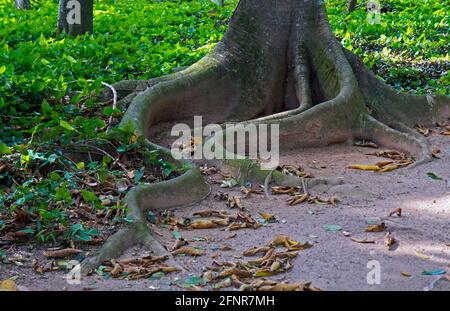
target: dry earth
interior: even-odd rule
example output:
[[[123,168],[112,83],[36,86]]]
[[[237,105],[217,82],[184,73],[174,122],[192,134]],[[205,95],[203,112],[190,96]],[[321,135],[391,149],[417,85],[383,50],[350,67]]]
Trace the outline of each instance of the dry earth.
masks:
[[[64,272],[60,271],[38,274],[31,268],[31,260],[36,257],[42,262],[46,261],[42,248],[17,247],[13,252],[20,253],[26,257],[22,267],[12,264],[0,265],[0,279],[17,276],[16,282],[24,290],[180,290],[188,274],[201,275],[203,267],[211,265],[214,254],[218,254],[218,261],[236,261],[248,247],[265,245],[277,235],[284,234],[297,241],[311,241],[314,245],[311,249],[300,251],[298,257],[293,260],[294,268],[271,279],[293,282],[312,281],[313,285],[326,290],[423,290],[431,285],[431,290],[450,290],[450,177],[450,138],[433,134],[429,139],[434,147],[442,150],[441,159],[412,169],[401,169],[387,173],[378,173],[348,169],[349,164],[379,162],[380,158],[364,155],[372,149],[343,145],[336,145],[325,148],[299,150],[282,156],[282,164],[301,166],[316,176],[342,176],[346,184],[330,188],[314,189],[313,193],[324,197],[337,196],[341,201],[337,206],[309,204],[290,206],[286,204],[287,196],[272,196],[268,199],[263,195],[254,195],[242,201],[247,211],[256,218],[259,212],[274,214],[279,222],[264,226],[256,230],[250,229],[228,232],[218,229],[181,231],[184,238],[190,240],[194,237],[206,237],[208,241],[190,242],[191,246],[203,247],[207,251],[206,255],[194,259],[190,257],[177,257],[179,263],[187,269],[189,273],[173,273],[156,280],[147,279],[134,281],[105,278],[96,274],[84,278],[79,285],[67,285]],[[196,211],[207,209],[227,209],[223,201],[218,201],[211,197],[198,204],[174,211],[177,217],[189,217]],[[389,251],[384,245],[384,233],[366,233],[365,228],[371,223],[383,220],[399,243]],[[378,261],[381,268],[381,284],[368,285],[367,276],[370,270],[366,265],[373,260]],[[155,236],[169,248],[174,242],[174,238],[169,229],[157,227]],[[344,231],[349,232],[353,238],[374,240],[376,244],[358,244],[345,235]],[[424,270],[431,271],[443,268],[447,274],[440,276],[421,275]],[[140,256],[148,250],[136,247],[123,256]],[[330,232],[324,229],[325,224],[334,224],[342,227],[342,231]],[[387,215],[397,208],[402,208],[402,217],[393,216],[386,219]],[[428,171],[440,176],[443,180],[434,180],[427,175]],[[225,245],[231,246],[232,250],[223,252],[217,249]],[[232,190],[225,190],[242,196],[237,187]],[[213,192],[223,190],[214,183]],[[407,278],[402,272],[412,275]]]

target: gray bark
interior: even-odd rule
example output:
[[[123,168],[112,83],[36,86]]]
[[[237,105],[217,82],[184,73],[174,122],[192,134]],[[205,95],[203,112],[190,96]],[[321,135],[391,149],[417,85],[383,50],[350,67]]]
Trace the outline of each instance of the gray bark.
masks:
[[[15,0],[15,7],[18,9],[22,9],[29,10],[31,8],[30,1],[31,0]]]
[[[347,12],[350,13],[354,11],[357,5],[357,0],[348,0],[347,8]]]
[[[59,33],[64,32],[74,36],[93,32],[93,0],[60,0],[59,3],[58,30]]]

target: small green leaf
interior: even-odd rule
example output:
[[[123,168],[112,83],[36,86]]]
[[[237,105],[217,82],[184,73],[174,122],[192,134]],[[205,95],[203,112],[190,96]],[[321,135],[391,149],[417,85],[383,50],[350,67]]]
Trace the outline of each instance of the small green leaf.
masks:
[[[172,232],[174,237],[176,238],[174,239],[178,239],[178,240],[182,238],[182,237],[181,233],[177,230],[175,230]]]
[[[434,180],[443,180],[443,179],[434,173],[433,172],[429,172],[428,171],[427,176]]]
[[[0,142],[0,155],[10,154],[12,153],[10,149],[6,144],[1,141]]]
[[[0,67],[0,74],[3,74],[6,70],[6,66],[4,65]]]
[[[60,126],[67,130],[72,131],[76,131],[75,128],[74,128],[67,122],[63,120],[60,120]]]
[[[84,162],[80,162],[76,164],[77,169],[81,169],[80,170],[85,168],[85,166]]]
[[[92,192],[87,190],[81,190],[82,198],[83,196],[84,201],[89,202],[95,203],[96,202],[99,200],[95,193]]]
[[[341,231],[342,229],[342,227],[338,225],[331,224],[328,224],[324,225],[325,230],[330,232],[334,232]]]

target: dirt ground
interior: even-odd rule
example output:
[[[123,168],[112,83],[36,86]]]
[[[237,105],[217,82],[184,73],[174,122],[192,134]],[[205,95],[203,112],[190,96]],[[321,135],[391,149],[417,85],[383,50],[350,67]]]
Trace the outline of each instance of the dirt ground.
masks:
[[[300,282],[311,281],[313,285],[325,290],[450,290],[450,138],[433,134],[429,139],[434,147],[442,150],[441,159],[412,169],[401,169],[386,173],[378,173],[348,169],[349,164],[369,164],[378,162],[383,159],[364,154],[374,149],[342,145],[336,145],[325,148],[298,150],[282,155],[281,163],[301,167],[318,177],[341,176],[346,182],[341,186],[314,188],[311,193],[325,197],[335,196],[341,200],[337,206],[328,205],[306,204],[288,206],[285,195],[268,197],[253,194],[242,202],[247,212],[257,218],[260,212],[274,214],[279,221],[256,229],[246,229],[230,232],[217,229],[181,231],[183,237],[187,240],[197,237],[206,237],[206,241],[190,242],[191,246],[203,247],[207,254],[196,258],[188,257],[177,257],[178,262],[190,272],[172,273],[157,280],[146,279],[134,281],[107,278],[96,274],[83,278],[80,285],[71,285],[66,282],[66,272],[60,271],[38,274],[30,267],[33,257],[45,262],[42,248],[19,247],[13,251],[25,258],[21,266],[16,264],[0,265],[0,279],[16,276],[16,283],[25,290],[180,290],[188,275],[200,276],[203,267],[211,265],[214,256],[217,261],[240,261],[243,251],[250,247],[265,245],[277,235],[284,234],[297,241],[310,241],[314,247],[301,251],[292,261],[294,269],[269,278],[289,282]],[[211,197],[193,206],[173,211],[177,217],[191,217],[195,211],[209,209],[222,210],[227,209],[223,201],[218,201]],[[383,220],[398,242],[390,251],[384,245],[384,233],[365,233],[366,226]],[[174,242],[174,237],[168,228],[155,227],[156,237],[169,248]],[[380,266],[380,284],[368,284],[367,277],[374,263]],[[144,255],[148,250],[137,247],[128,251],[125,257]],[[224,190],[214,183],[213,193],[220,190],[240,195],[239,187]],[[435,271],[441,269],[447,272],[443,275],[434,276],[422,275],[422,271]],[[350,238],[374,240],[376,244],[362,244],[353,242]],[[343,230],[334,232],[324,229],[326,224],[339,225]],[[386,217],[397,208],[402,208],[402,216]],[[443,180],[434,180],[428,176],[429,171],[434,173]],[[233,250],[226,251],[218,250],[226,244]]]

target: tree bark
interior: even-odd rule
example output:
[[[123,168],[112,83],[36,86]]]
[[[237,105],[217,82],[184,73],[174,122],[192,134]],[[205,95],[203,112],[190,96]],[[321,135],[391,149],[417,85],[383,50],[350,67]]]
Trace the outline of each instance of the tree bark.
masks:
[[[31,8],[30,1],[31,0],[15,0],[15,6],[17,9],[21,9],[28,10]]]
[[[118,92],[130,105],[120,125],[125,127],[131,124],[137,132],[145,137],[147,148],[156,148],[170,157],[169,151],[153,142],[162,129],[171,127],[158,125],[181,122],[192,124],[193,116],[203,116],[203,123],[243,122],[247,124],[278,124],[280,131],[280,152],[296,148],[321,146],[359,139],[371,140],[385,147],[407,152],[415,158],[418,165],[432,159],[429,143],[412,129],[417,124],[430,125],[447,120],[450,116],[450,99],[445,96],[417,96],[401,94],[377,79],[355,55],[342,47],[331,30],[323,0],[241,0],[232,18],[228,30],[212,52],[186,70],[147,81],[122,81],[114,86]],[[109,238],[97,257],[92,258],[83,265],[84,273],[104,261],[120,255],[123,250],[136,243],[144,243],[160,252],[163,248],[149,235],[144,216],[149,209],[157,212],[170,207],[187,205],[202,200],[209,192],[195,164],[188,161],[186,174],[167,182],[137,187],[127,195],[126,203],[130,211],[128,216],[136,222]],[[280,185],[302,186],[304,181],[297,178],[287,177],[276,171],[265,171],[248,159],[218,161],[215,165],[225,165],[246,181],[268,184],[269,179]],[[221,142],[215,138],[236,134],[225,130],[208,138],[204,144]],[[308,187],[330,181],[313,179],[308,182]]]
[[[59,3],[58,29],[58,33],[66,32],[70,35],[75,36],[93,32],[93,0],[60,0]]]
[[[350,13],[354,11],[357,5],[357,0],[348,0],[347,5],[347,12]]]

